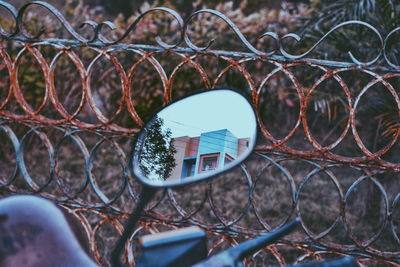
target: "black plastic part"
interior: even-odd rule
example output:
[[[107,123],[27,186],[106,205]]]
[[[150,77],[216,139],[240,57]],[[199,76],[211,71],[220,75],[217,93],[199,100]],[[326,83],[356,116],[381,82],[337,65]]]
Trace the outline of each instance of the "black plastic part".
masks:
[[[141,267],[172,267],[179,266],[183,267],[190,266],[206,258],[207,256],[206,236],[204,232],[200,232],[193,234],[193,233],[174,237],[142,245],[142,254],[136,266]]]

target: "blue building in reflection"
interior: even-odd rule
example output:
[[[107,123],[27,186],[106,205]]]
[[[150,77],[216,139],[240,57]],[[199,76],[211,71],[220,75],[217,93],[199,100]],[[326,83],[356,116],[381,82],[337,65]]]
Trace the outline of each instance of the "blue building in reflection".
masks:
[[[174,138],[173,141],[176,151],[177,151],[175,155],[176,166],[169,179],[182,179],[206,172],[222,168],[226,164],[235,159],[247,148],[248,144],[249,138],[238,138],[231,133],[228,129],[215,130],[217,131],[204,132],[200,136],[194,137],[185,136]]]

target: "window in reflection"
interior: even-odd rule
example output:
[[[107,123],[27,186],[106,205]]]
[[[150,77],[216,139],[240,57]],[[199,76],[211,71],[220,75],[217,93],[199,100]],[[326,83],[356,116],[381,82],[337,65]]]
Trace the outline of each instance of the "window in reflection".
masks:
[[[182,178],[194,176],[195,172],[196,160],[196,158],[188,158],[183,160],[182,171]]]
[[[200,164],[201,168],[198,173],[205,172],[213,170],[216,170],[218,166],[219,157],[219,153],[217,154],[205,155],[201,155],[200,158]]]

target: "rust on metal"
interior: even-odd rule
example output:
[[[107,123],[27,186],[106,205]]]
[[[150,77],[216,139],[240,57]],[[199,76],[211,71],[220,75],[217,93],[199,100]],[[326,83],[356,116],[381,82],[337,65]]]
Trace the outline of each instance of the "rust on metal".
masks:
[[[393,104],[392,111],[398,122],[400,117],[400,100],[397,80],[400,76],[400,68],[390,60],[387,54],[387,45],[400,30],[396,28],[384,37],[373,25],[360,21],[348,21],[335,26],[305,52],[298,55],[290,53],[283,40],[301,41],[300,36],[290,33],[283,36],[270,32],[261,34],[259,38],[271,38],[276,46],[268,51],[261,51],[249,42],[236,25],[226,16],[218,11],[206,9],[193,13],[186,21],[175,11],[167,8],[153,8],[141,14],[116,41],[106,36],[104,28],[115,29],[115,25],[107,21],[102,22],[86,21],[81,25],[92,30],[90,38],[84,37],[50,4],[40,1],[29,3],[17,10],[10,4],[0,0],[0,8],[11,14],[15,27],[8,31],[0,27],[0,59],[9,84],[8,88],[0,88],[0,139],[9,150],[11,160],[15,165],[0,171],[0,193],[35,193],[58,202],[80,221],[88,238],[91,252],[99,264],[107,265],[108,259],[103,255],[101,245],[108,241],[100,241],[102,228],[112,227],[116,236],[122,234],[124,222],[137,200],[140,187],[133,178],[129,168],[131,142],[144,124],[143,108],[148,114],[153,112],[138,94],[150,88],[140,88],[138,79],[143,68],[159,81],[158,95],[162,106],[171,103],[176,95],[187,94],[175,84],[185,68],[189,68],[203,88],[211,89],[224,85],[230,86],[228,76],[231,71],[245,82],[243,90],[254,107],[261,136],[252,159],[263,163],[253,170],[251,160],[236,170],[243,188],[238,197],[244,196],[235,212],[223,210],[214,191],[218,187],[211,182],[195,193],[200,194],[194,207],[189,207],[178,190],[165,190],[147,208],[146,214],[125,247],[124,261],[132,266],[136,263],[135,240],[143,233],[153,233],[169,228],[197,225],[209,234],[210,241],[209,254],[247,239],[274,230],[295,216],[301,219],[301,233],[294,234],[298,239],[289,238],[260,250],[245,261],[249,266],[263,253],[267,253],[280,265],[292,263],[285,258],[285,249],[296,250],[295,263],[311,260],[322,260],[327,256],[354,255],[362,266],[370,263],[400,266],[400,238],[397,212],[400,206],[400,190],[383,186],[384,175],[399,176],[400,162],[389,156],[399,144],[400,127],[395,128],[385,137],[376,133],[375,143],[372,147],[360,129],[360,112],[365,104],[363,100],[378,87],[382,89]],[[335,61],[310,58],[311,53],[336,30],[353,25],[366,28],[379,43],[372,60],[362,61],[349,50],[348,61]],[[214,41],[210,39],[205,47],[196,46],[187,29],[200,13],[215,16],[232,30],[247,51],[229,51],[214,49]],[[123,43],[143,18],[159,12],[172,18],[178,27],[178,40],[170,45],[157,35],[155,46]],[[317,230],[307,217],[307,191],[315,179],[328,181],[330,193],[336,195],[336,213],[325,228]],[[351,199],[357,196],[358,188],[367,183],[379,197],[379,222],[367,237],[359,235],[360,227],[355,227],[351,217]],[[36,6],[40,6],[52,14],[70,35],[70,39],[45,39],[42,32],[30,34],[23,19],[25,13]],[[322,107],[318,100],[324,89],[329,90],[328,82],[335,84],[340,92],[335,98],[342,106],[344,115],[332,130],[322,129],[323,137],[315,133],[317,126],[309,120],[320,115]],[[258,195],[268,173],[278,174],[274,182],[287,187],[286,195],[275,202],[287,202],[281,219],[271,223],[262,209],[267,200]],[[64,56],[76,70],[77,96],[73,111],[63,102],[56,84],[64,78],[56,74],[57,66]],[[22,69],[28,56],[37,67],[36,73],[44,82],[41,102],[34,107],[22,86]],[[296,111],[292,123],[283,130],[284,122],[271,124],[265,111],[274,100]],[[107,112],[107,103],[95,85],[111,77],[111,72],[116,83],[113,112]],[[38,168],[48,160],[48,165],[39,174],[26,158],[30,152],[30,141],[34,138],[39,141],[42,149]],[[302,80],[300,68],[319,72],[309,84]],[[396,245],[391,251],[377,245],[378,241],[388,235]],[[369,79],[351,85],[348,77],[356,72]],[[270,66],[257,76],[248,65],[252,63]],[[350,183],[337,172],[337,168],[356,173]],[[332,238],[339,227],[345,229],[346,242]],[[117,53],[129,53],[137,57],[127,65]],[[339,149],[342,144],[354,144],[354,154],[344,153]],[[210,75],[208,67],[204,62],[224,62]],[[83,58],[78,51],[85,49],[93,54],[90,60]],[[268,110],[275,117],[284,116],[285,110]],[[102,174],[109,172],[115,176],[112,181],[103,179]],[[104,71],[102,61],[107,61],[111,67]],[[46,48],[52,49],[51,58],[42,50]],[[291,166],[294,161],[300,166],[308,166],[300,169]],[[5,44],[14,44],[12,54]],[[172,59],[166,66],[161,57]],[[110,183],[117,184],[116,188],[110,188]],[[246,226],[246,219],[253,222]],[[339,135],[331,135],[337,129]]]

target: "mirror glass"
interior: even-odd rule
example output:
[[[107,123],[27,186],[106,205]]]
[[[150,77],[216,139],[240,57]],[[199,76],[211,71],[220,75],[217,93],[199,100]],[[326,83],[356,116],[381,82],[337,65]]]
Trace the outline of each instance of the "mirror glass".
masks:
[[[250,154],[254,147],[256,136],[256,118],[250,103],[240,94],[234,91],[225,89],[216,89],[187,97],[166,107],[158,113],[146,124],[139,137],[135,147],[133,164],[135,176],[144,183],[151,186],[168,186],[179,185],[207,178],[226,170],[240,163]]]

